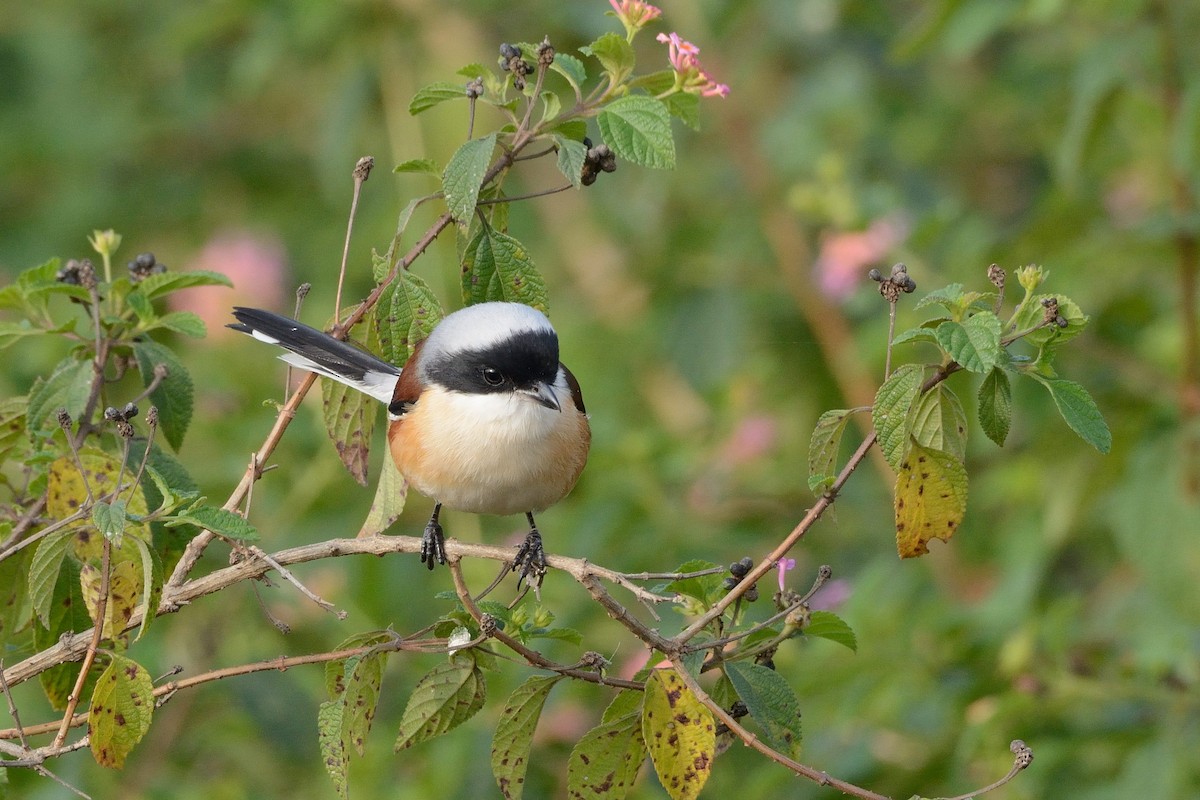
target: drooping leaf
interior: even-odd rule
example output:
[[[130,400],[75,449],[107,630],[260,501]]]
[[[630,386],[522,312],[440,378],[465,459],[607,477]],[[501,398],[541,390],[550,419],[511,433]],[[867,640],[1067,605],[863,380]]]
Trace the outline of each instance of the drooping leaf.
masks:
[[[840,617],[832,612],[820,610],[810,612],[808,624],[803,629],[804,635],[828,639],[843,645],[853,651],[857,652],[857,640],[853,629]]]
[[[468,305],[494,300],[524,303],[545,312],[548,308],[548,295],[543,277],[537,269],[524,246],[515,238],[487,227],[482,227],[468,244],[464,256],[462,272],[462,286],[464,303]]]
[[[1077,383],[1065,379],[1049,378],[1033,373],[1029,373],[1048,390],[1060,414],[1071,429],[1085,441],[1102,453],[1108,453],[1111,448],[1112,438],[1110,430],[1094,400],[1084,387]]]
[[[646,683],[642,720],[642,735],[661,783],[673,800],[692,800],[697,797],[710,775],[715,751],[715,724],[711,713],[686,685],[674,668],[652,669]]]
[[[646,749],[642,732],[642,713],[638,711],[608,719],[584,735],[572,750],[567,769],[567,797],[571,800],[620,800],[626,797],[646,756]]]
[[[922,366],[915,364],[906,364],[895,369],[877,392],[872,409],[872,421],[877,434],[880,447],[887,461],[894,469],[898,468],[899,462],[909,437],[907,426],[911,407],[919,392],[922,381]]]
[[[982,374],[990,371],[999,361],[1001,350],[1000,340],[1001,328],[1001,321],[992,312],[978,312],[962,323],[951,321],[943,322],[936,330],[937,340],[941,347],[959,364],[970,371]]]
[[[943,450],[955,456],[961,461],[965,460],[967,432],[967,417],[960,401],[954,392],[943,383],[935,386],[917,398],[912,408],[912,418],[909,422],[911,433],[923,446],[937,450]]]
[[[88,715],[88,727],[91,750],[96,761],[102,766],[120,768],[128,755],[149,729],[154,709],[153,686],[150,675],[141,664],[114,653],[109,664],[97,680]]]
[[[846,426],[853,413],[867,409],[841,409],[826,411],[819,417],[810,440],[808,460],[809,466],[809,488],[818,496],[828,490],[836,478],[836,463],[842,436]]]
[[[898,552],[902,559],[928,553],[927,543],[935,537],[947,542],[957,530],[965,514],[967,495],[967,474],[961,461],[949,453],[924,447],[910,437],[909,448],[901,462],[898,472],[895,491],[895,516]]]
[[[69,357],[57,364],[48,378],[36,381],[30,391],[28,409],[26,417],[28,430],[32,432],[40,430],[48,421],[57,424],[55,418],[59,408],[65,408],[73,420],[77,421],[85,406],[95,372],[92,360]]]
[[[468,224],[475,210],[482,182],[489,166],[496,141],[496,134],[492,133],[484,137],[467,141],[453,154],[443,173],[442,182],[447,207],[455,221],[461,224]]]
[[[42,619],[35,619],[33,625],[33,646],[40,651],[54,645],[65,634],[87,630],[92,624],[81,595],[78,564],[69,558],[62,561],[47,609],[47,618],[44,625]],[[40,673],[38,678],[44,693],[52,708],[59,711],[64,710],[78,674],[79,665],[73,662],[56,665]],[[89,673],[82,695],[87,695],[95,684],[96,669]]]
[[[342,737],[343,719],[345,708],[340,699],[323,701],[318,708],[318,743],[323,764],[333,783],[336,794],[342,800],[349,800],[348,778],[349,756]]]
[[[408,484],[396,466],[389,453],[382,460],[380,474],[375,495],[367,515],[357,535],[359,537],[373,536],[380,534],[394,523],[402,513],[406,503]]]
[[[341,698],[344,709],[342,716],[342,739],[347,748],[352,747],[361,757],[365,751],[365,741],[370,729],[377,709],[386,655],[380,652],[368,652],[355,660],[353,666],[347,671],[345,679],[345,690]]]
[[[397,739],[394,746],[397,752],[446,733],[473,716],[482,708],[486,694],[485,677],[472,657],[465,657],[460,654],[438,665],[421,678],[409,699],[402,718]]]
[[[26,574],[33,555],[30,547],[25,549],[0,561],[0,650],[6,649],[5,646],[17,632],[25,627],[30,618],[30,605],[26,601],[29,590]]]
[[[982,430],[996,445],[1003,446],[1010,429],[1012,416],[1012,393],[1009,379],[1003,368],[995,367],[983,380],[978,391],[978,416]]]
[[[165,346],[148,339],[134,343],[133,347],[144,386],[149,387],[155,379],[154,373],[156,366],[161,365],[166,368],[166,375],[149,397],[150,402],[158,408],[159,426],[168,442],[175,451],[179,450],[191,420],[193,411],[194,389],[190,375],[174,352]]]
[[[323,419],[327,434],[333,443],[341,461],[353,478],[361,485],[367,486],[369,450],[372,432],[379,415],[379,404],[377,400],[340,382],[326,379],[321,381]],[[369,323],[361,329],[367,331],[368,341],[365,348],[371,352],[378,348],[374,341],[376,327]]]
[[[557,148],[557,166],[561,173],[577,188],[581,185],[582,171],[586,156],[587,148],[582,142],[559,135],[552,136]]]
[[[555,58],[550,68],[564,76],[574,88],[581,90],[587,79],[586,70],[581,60],[567,53],[556,53]]]
[[[760,665],[743,661],[725,663],[725,674],[761,731],[763,740],[774,749],[792,758],[799,757],[802,741],[800,704],[789,684],[778,672]]]
[[[658,169],[673,169],[675,165],[675,147],[670,125],[670,116],[665,106],[659,101],[643,95],[626,95],[607,105],[597,116],[597,124],[605,141],[619,158],[641,166]]]
[[[51,534],[38,543],[29,567],[28,580],[30,598],[33,612],[45,628],[50,626],[51,606],[65,557],[70,547],[74,531],[66,528]]]
[[[534,676],[528,679],[510,695],[498,721],[491,748],[491,762],[492,772],[503,796],[509,800],[519,800],[522,796],[533,736],[545,702],[551,690],[563,676]]]

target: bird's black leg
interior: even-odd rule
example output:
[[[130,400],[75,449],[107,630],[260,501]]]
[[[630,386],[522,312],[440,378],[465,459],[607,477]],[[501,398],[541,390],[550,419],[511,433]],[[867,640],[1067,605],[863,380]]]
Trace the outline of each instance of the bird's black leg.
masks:
[[[435,506],[430,519],[425,527],[422,538],[421,557],[421,562],[427,564],[428,569],[433,570],[435,563],[446,564],[446,558],[443,529],[438,520],[442,504],[438,501]]]
[[[520,580],[528,580],[535,588],[540,586],[544,575],[547,569],[547,563],[541,537],[531,512],[527,512],[526,516],[530,526],[527,536],[519,548],[511,570],[520,572]]]

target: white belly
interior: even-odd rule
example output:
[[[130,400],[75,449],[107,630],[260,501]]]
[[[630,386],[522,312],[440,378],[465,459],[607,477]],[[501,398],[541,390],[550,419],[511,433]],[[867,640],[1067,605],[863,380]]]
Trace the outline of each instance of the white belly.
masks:
[[[530,397],[518,394],[464,394],[430,387],[415,406],[394,427],[389,436],[393,455],[400,471],[414,488],[450,508],[477,513],[505,515],[545,509],[565,496],[574,485],[585,463],[591,436],[586,419],[568,400],[560,412],[543,406]]]

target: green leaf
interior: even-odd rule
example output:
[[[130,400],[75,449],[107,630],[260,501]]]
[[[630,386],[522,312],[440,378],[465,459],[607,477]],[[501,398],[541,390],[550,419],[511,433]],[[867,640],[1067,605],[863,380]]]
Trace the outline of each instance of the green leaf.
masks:
[[[586,158],[587,149],[582,142],[559,135],[552,136],[557,148],[557,166],[564,176],[577,188],[581,185],[581,178],[583,166]]]
[[[141,614],[141,620],[135,641],[140,640],[154,619],[158,601],[161,596],[162,580],[162,571],[160,562],[144,540],[139,537],[134,536],[130,538],[138,555],[142,568],[142,576],[140,596],[140,603],[135,612]]]
[[[412,159],[402,162],[395,167],[393,172],[397,174],[408,173],[426,174],[435,177],[440,177],[442,170],[437,163],[431,159]]]
[[[937,345],[938,341],[934,330],[922,326],[903,331],[895,336],[892,342],[893,346],[901,344],[916,342],[925,342]]]
[[[563,121],[548,128],[546,132],[550,134],[559,135],[565,138],[581,142],[587,135],[587,124],[583,120],[572,118]]]
[[[352,477],[362,486],[367,486],[369,453],[371,437],[378,415],[379,405],[377,400],[340,382],[326,379],[321,381],[323,419],[327,433],[336,448],[339,458]],[[369,323],[365,327],[369,340],[374,338],[375,326]],[[365,349],[373,352],[376,348],[376,343],[368,341]]]
[[[206,505],[198,505],[176,515],[167,525],[173,527],[182,524],[192,524],[228,538],[244,542],[253,542],[259,540],[259,534],[256,528],[240,515],[222,508]]]
[[[154,371],[157,365],[164,365],[167,371],[166,376],[149,396],[150,402],[158,408],[159,425],[167,441],[175,451],[179,450],[191,420],[193,411],[194,393],[193,383],[189,374],[174,352],[165,346],[151,340],[134,343],[133,347],[144,386],[149,387],[154,380]]]
[[[492,133],[484,137],[467,141],[454,153],[443,172],[442,181],[444,194],[448,209],[455,221],[461,224],[469,224],[476,207],[482,181],[487,171],[496,142],[496,134]]]
[[[688,127],[696,131],[700,131],[700,121],[699,108],[700,96],[690,92],[675,92],[662,100],[670,115],[679,119]]]
[[[910,447],[899,466],[895,490],[895,518],[898,552],[901,558],[917,557],[928,552],[927,542],[935,538],[948,542],[960,525],[966,510],[968,477],[962,462],[949,453],[924,447],[910,437]]]
[[[28,411],[26,416],[27,428],[31,433],[40,430],[48,420],[54,420],[59,409],[64,407],[72,418],[77,421],[86,404],[94,374],[92,360],[69,357],[59,363],[47,379],[36,381],[30,391]]]
[[[45,628],[49,628],[51,624],[52,603],[65,556],[71,544],[75,530],[59,530],[43,539],[37,546],[28,573],[29,594],[33,612]]]
[[[1003,446],[1010,429],[1012,414],[1012,394],[1009,378],[1002,368],[995,366],[983,380],[978,391],[978,417],[984,433],[999,446]]]
[[[809,464],[809,489],[819,496],[824,493],[833,483],[836,478],[836,463],[842,436],[846,426],[854,412],[867,410],[866,408],[844,410],[840,409],[827,411],[819,417],[810,440],[808,460]]]
[[[646,755],[646,749],[642,734],[642,716],[640,710],[607,720],[584,735],[573,749],[568,762],[567,775],[567,797],[571,800],[622,800],[631,789]]]
[[[586,70],[582,61],[571,54],[565,53],[556,53],[554,60],[550,66],[552,70],[562,75],[576,90],[581,90],[587,79]]]
[[[624,37],[612,32],[603,35],[589,45],[579,49],[585,54],[595,57],[609,75],[612,85],[616,86],[623,82],[633,70],[636,62],[635,55],[631,45]]]
[[[497,300],[522,303],[546,312],[548,306],[548,295],[543,277],[536,268],[523,245],[513,237],[484,226],[467,245],[464,255],[462,274],[462,287],[464,303],[468,305]]]
[[[673,169],[675,165],[675,150],[668,111],[662,103],[652,98],[640,95],[627,95],[608,104],[597,116],[597,123],[605,141],[620,158],[645,167],[660,169]]]
[[[956,320],[960,315],[962,310],[965,306],[966,294],[962,283],[954,283],[932,291],[919,300],[913,310],[918,310],[935,305],[943,307],[955,314]]]
[[[150,275],[139,283],[136,290],[150,300],[178,290],[195,287],[217,285],[232,288],[232,282],[226,275],[212,271],[198,270],[187,272],[167,272]]]
[[[0,561],[0,651],[7,652],[9,644],[15,635],[26,626],[30,619],[31,606],[25,601],[30,591],[27,581],[27,570],[34,555],[29,547]],[[7,533],[6,526],[0,526],[0,533]]]
[[[799,757],[802,742],[800,709],[799,702],[787,681],[774,670],[757,664],[739,661],[725,663],[724,671],[736,692],[761,730],[763,740],[774,749],[793,758]]]
[[[715,724],[711,713],[686,685],[674,668],[652,669],[645,685],[642,720],[642,735],[661,783],[673,800],[692,800],[698,796],[711,773],[713,758],[715,754]]]
[[[465,85],[460,83],[440,82],[435,82],[420,89],[410,102],[408,109],[410,115],[416,115],[448,100],[461,99],[467,99]]]
[[[877,392],[872,410],[872,421],[878,437],[880,448],[889,464],[896,470],[909,438],[907,427],[911,407],[919,392],[923,378],[923,366],[914,364],[906,364],[895,369]]]
[[[92,623],[82,598],[79,566],[72,558],[62,561],[48,610],[47,624],[43,625],[40,620],[35,620],[33,626],[34,649],[41,651],[57,643],[64,634],[83,631],[91,627]],[[61,711],[65,709],[69,695],[78,676],[79,666],[74,663],[63,663],[50,668],[39,674],[39,682],[52,708]],[[86,696],[94,686],[98,671],[92,670],[86,680],[81,696]]]
[[[561,101],[556,93],[544,90],[541,94],[541,98],[543,105],[542,119],[549,120],[557,117],[561,110]]]
[[[1071,429],[1085,441],[1102,453],[1109,453],[1112,441],[1111,433],[1096,403],[1084,387],[1077,383],[1065,379],[1049,378],[1031,372],[1030,375],[1048,389],[1060,414]]]
[[[965,460],[967,432],[967,416],[956,394],[944,384],[939,384],[917,398],[912,408],[912,417],[908,423],[911,433],[922,446],[951,453],[961,461]]]
[[[328,700],[320,704],[318,715],[318,740],[322,761],[333,783],[336,794],[342,800],[349,800],[348,778],[349,756],[342,738],[342,730],[345,707],[339,700]]]
[[[381,534],[397,520],[405,508],[408,485],[389,453],[383,459],[375,495],[367,515],[357,535],[363,537]]]
[[[151,300],[139,289],[135,289],[127,294],[125,298],[125,302],[128,307],[134,311],[138,319],[142,323],[151,323],[158,317],[153,308]]]
[[[356,659],[346,675],[344,693],[340,699],[344,707],[342,718],[342,739],[345,746],[352,746],[361,757],[365,752],[365,739],[369,733],[377,708],[385,663],[385,654],[378,652],[369,652]]]
[[[697,600],[705,610],[715,604],[724,593],[722,588],[723,576],[721,572],[672,581],[663,587],[663,591],[674,593]],[[703,560],[690,560],[680,565],[674,572],[685,574],[717,568],[717,564]]]
[[[5,349],[24,338],[31,336],[44,335],[47,331],[39,327],[35,327],[27,320],[21,320],[17,322],[0,322],[0,350]]]
[[[157,319],[151,324],[146,326],[143,330],[152,330],[158,328],[164,328],[194,338],[203,338],[206,334],[206,326],[202,319],[193,312],[185,311],[178,311],[169,313]]]
[[[1001,352],[1000,337],[1002,325],[999,319],[992,312],[979,312],[962,323],[948,321],[941,324],[936,330],[937,340],[941,347],[959,364],[970,371],[983,374],[990,371],[998,363]]]
[[[153,685],[149,673],[136,661],[112,653],[110,663],[97,680],[88,715],[88,729],[93,756],[99,765],[116,768],[122,767],[128,755],[149,729],[154,708]]]
[[[563,676],[534,676],[528,679],[510,695],[497,723],[491,746],[491,762],[492,772],[503,796],[509,800],[517,800],[522,797],[524,784],[533,736],[545,702],[550,691]]]
[[[417,344],[428,336],[444,316],[443,308],[430,287],[418,276],[409,271],[404,271],[384,292],[380,298],[374,320],[381,356],[393,364],[404,365]]]
[[[820,610],[810,612],[808,624],[803,629],[804,635],[827,639],[843,645],[853,651],[857,653],[857,642],[855,633],[849,625],[841,618],[832,612]]]
[[[436,666],[419,681],[408,701],[400,724],[399,733],[394,747],[397,752],[446,733],[472,717],[482,708],[486,694],[485,678],[472,657],[457,656]]]
[[[1027,333],[1022,340],[1040,349],[1051,343],[1055,348],[1083,332],[1090,320],[1075,302],[1063,295],[1050,293],[1034,295],[1025,300],[1009,324],[1010,330],[1020,332],[1034,327],[1043,321],[1045,314],[1045,309],[1042,303],[1052,298],[1058,302],[1058,312],[1068,323],[1064,329],[1053,325],[1039,328]]]
[[[606,708],[602,715],[602,722],[612,722],[635,713],[639,719],[639,733],[640,731],[640,717],[643,705],[643,692],[635,689],[622,689],[613,699]]]
[[[124,532],[126,517],[126,509],[124,501],[116,500],[111,503],[100,501],[96,502],[92,509],[92,520],[96,527],[102,535],[119,543],[119,539]]]

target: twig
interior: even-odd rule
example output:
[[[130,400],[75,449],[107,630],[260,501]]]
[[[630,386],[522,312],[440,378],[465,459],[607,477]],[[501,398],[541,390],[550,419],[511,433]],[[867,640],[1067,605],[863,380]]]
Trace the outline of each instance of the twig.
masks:
[[[102,637],[106,618],[108,595],[110,587],[111,540],[105,535],[102,545],[102,557],[100,591],[96,606],[96,616],[97,622],[92,631],[92,638],[85,655],[75,684],[68,698],[67,706],[57,733],[53,741],[53,747],[60,748],[64,743],[75,710],[80,700],[87,675],[91,668]]]
[[[337,609],[334,605],[315,594],[294,576],[291,572],[260,548],[254,545],[249,545],[246,549],[250,553],[268,564],[282,577],[298,589],[301,593],[323,609],[333,614],[340,620],[344,620],[348,615],[347,611]]]
[[[556,188],[520,195],[481,199],[477,201],[477,206],[520,201],[546,196],[566,191],[573,188],[573,184],[568,183],[564,185]]]
[[[10,688],[4,674],[4,669],[3,660],[0,658],[0,689],[3,693],[7,702],[9,712],[12,719],[22,747],[27,750],[29,747],[26,735],[22,725],[17,707],[12,697]]]
[[[1033,759],[1033,752],[1021,739],[1011,741],[1010,748],[1015,756],[1013,765],[1005,776],[983,788],[950,798],[944,800],[971,800],[980,795],[985,794],[1008,783],[1031,764]]]
[[[348,221],[335,297],[335,310],[334,319],[335,325],[340,319],[342,293],[345,279],[349,248],[362,185],[368,178],[375,161],[372,156],[364,156],[358,160],[353,170],[354,185]]]

